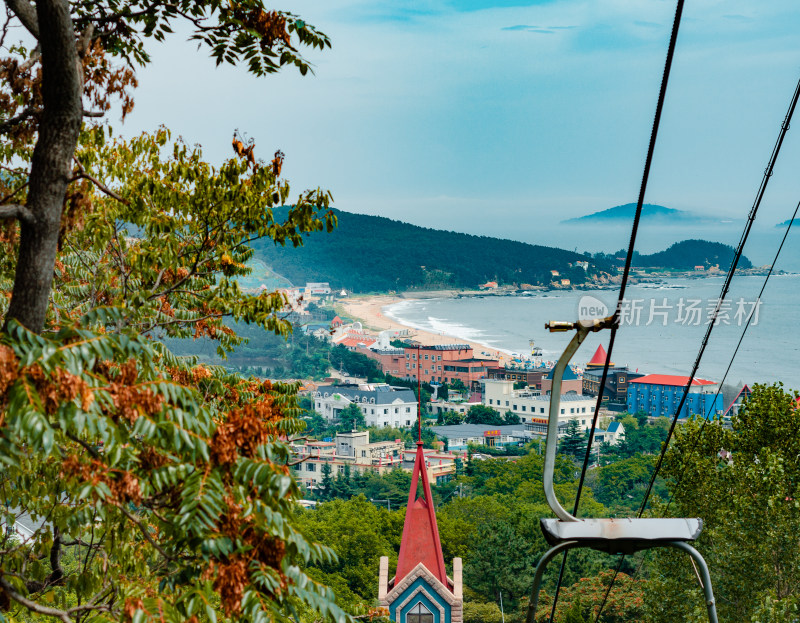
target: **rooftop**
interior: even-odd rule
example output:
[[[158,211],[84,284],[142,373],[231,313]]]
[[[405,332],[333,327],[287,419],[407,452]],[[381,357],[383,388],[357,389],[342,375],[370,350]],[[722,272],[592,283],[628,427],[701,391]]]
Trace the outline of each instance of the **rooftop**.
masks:
[[[374,399],[376,404],[390,404],[399,399],[404,402],[409,403],[417,403],[416,394],[410,389],[404,387],[378,386],[373,389],[360,388],[352,385],[348,386],[334,386],[320,386],[317,391],[324,395],[326,392],[330,394],[339,394],[351,401],[368,402]]]
[[[566,381],[569,380],[576,380],[579,378],[572,368],[568,365],[565,370],[563,375],[562,380]],[[546,378],[552,380],[553,378],[555,367],[548,372]]]
[[[682,376],[659,374],[652,374],[631,380],[630,383],[643,384],[674,386],[686,386],[689,380],[689,376]],[[703,379],[695,378],[692,383],[693,386],[717,385],[717,383],[713,381]]]
[[[596,401],[596,397],[573,393],[569,393],[565,394],[562,394],[560,398],[561,402],[586,401]],[[540,401],[550,403],[550,395],[542,395],[540,396],[532,396],[528,399],[533,400]]]
[[[444,344],[442,345],[420,345],[419,348],[421,350],[431,350],[444,351],[461,350],[465,350],[472,349],[471,345],[465,344]],[[416,350],[417,346],[412,346],[410,347],[406,347]]]

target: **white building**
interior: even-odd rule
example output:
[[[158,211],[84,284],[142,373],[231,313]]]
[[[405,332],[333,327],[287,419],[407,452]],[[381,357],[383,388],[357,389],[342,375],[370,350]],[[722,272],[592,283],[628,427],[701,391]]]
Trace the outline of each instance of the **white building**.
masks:
[[[513,390],[513,381],[497,380],[486,380],[483,396],[483,404],[496,410],[503,416],[508,410],[517,414],[527,430],[535,434],[546,434],[549,413],[550,395],[542,396],[538,392],[524,389],[518,390]],[[576,419],[584,430],[591,426],[596,401],[595,397],[581,395],[574,393],[561,394],[559,422],[559,431],[563,429],[570,420]]]
[[[416,422],[418,401],[413,391],[404,387],[393,387],[386,384],[351,384],[351,385],[320,386],[314,394],[314,406],[316,411],[328,421],[338,420],[342,410],[354,402],[360,407],[368,426],[381,427],[408,427]]]
[[[308,295],[320,296],[321,295],[327,295],[331,294],[331,289],[329,283],[325,282],[307,282],[305,288],[305,294]]]
[[[594,436],[594,445],[600,445],[604,443],[611,445],[619,445],[624,438],[625,434],[625,429],[622,423],[617,421],[609,423],[607,430],[596,430]]]

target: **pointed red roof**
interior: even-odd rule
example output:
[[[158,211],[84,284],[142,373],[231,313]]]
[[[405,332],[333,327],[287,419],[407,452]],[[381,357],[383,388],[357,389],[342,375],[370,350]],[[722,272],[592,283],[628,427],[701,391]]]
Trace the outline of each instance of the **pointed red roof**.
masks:
[[[427,570],[446,586],[449,587],[442,551],[425,461],[422,443],[418,441],[412,480],[406,512],[404,526],[395,578],[395,582],[402,581],[419,563],[423,563]],[[417,498],[418,483],[421,476],[424,497]]]
[[[591,360],[587,363],[587,367],[601,367],[605,365],[607,358],[607,354],[602,344],[600,344]],[[613,366],[613,362],[608,365]]]

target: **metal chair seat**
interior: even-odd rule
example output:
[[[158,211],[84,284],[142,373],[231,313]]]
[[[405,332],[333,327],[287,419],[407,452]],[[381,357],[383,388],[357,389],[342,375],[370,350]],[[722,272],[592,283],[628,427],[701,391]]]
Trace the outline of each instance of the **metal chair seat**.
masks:
[[[551,547],[567,541],[575,542],[581,546],[612,554],[630,554],[647,549],[664,546],[668,543],[695,541],[702,531],[702,520],[695,518],[588,518],[577,521],[564,521],[554,518],[541,518],[541,527],[544,537]]]
[[[526,623],[534,623],[542,580],[547,563],[557,554],[573,548],[589,548],[611,554],[632,554],[639,551],[657,547],[675,548],[689,554],[695,562],[704,593],[710,623],[718,622],[710,575],[704,559],[688,542],[697,540],[702,530],[702,519],[693,518],[577,518],[563,508],[555,493],[554,479],[561,391],[563,375],[571,359],[589,333],[609,328],[617,321],[614,315],[607,318],[574,322],[552,322],[545,325],[549,330],[559,332],[576,330],[576,334],[566,348],[553,370],[543,473],[545,499],[558,518],[541,518],[541,527],[544,537],[551,547],[541,558],[536,568]]]

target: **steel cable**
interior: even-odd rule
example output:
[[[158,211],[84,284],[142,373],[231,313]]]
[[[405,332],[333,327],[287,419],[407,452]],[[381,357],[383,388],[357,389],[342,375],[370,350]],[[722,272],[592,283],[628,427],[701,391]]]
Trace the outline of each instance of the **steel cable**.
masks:
[[[616,308],[614,312],[615,321],[612,326],[597,399],[588,440],[572,514],[577,517],[581,497],[590,458],[594,434],[597,424],[609,368],[619,324],[619,318],[625,297],[641,215],[662,113],[685,0],[678,0],[672,27],[651,133],[628,247],[620,287]],[[567,560],[567,552],[565,552],[562,559],[549,622],[552,623],[555,612]]]
[[[749,213],[747,221],[734,257],[727,274],[719,297],[688,380],[672,421],[657,462],[638,512],[637,517],[642,517],[647,505],[650,495],[681,412],[693,383],[711,334],[717,322],[720,308],[728,293],[732,279],[753,225],[770,179],[773,174],[775,164],[800,96],[800,80],[798,80],[789,108],[782,124],[767,167],[765,171],[753,205]],[[597,623],[625,558],[622,554],[594,622]]]

